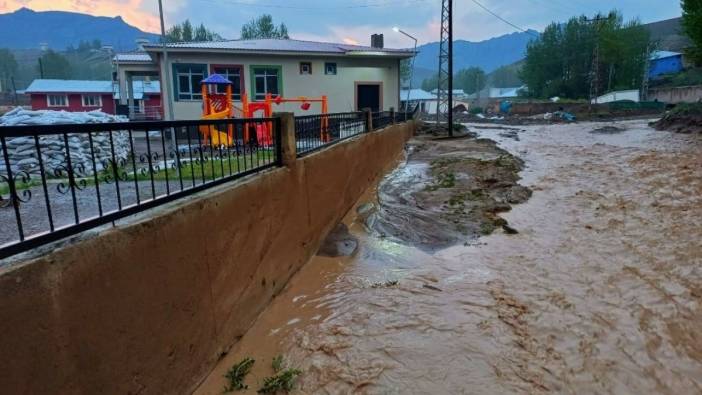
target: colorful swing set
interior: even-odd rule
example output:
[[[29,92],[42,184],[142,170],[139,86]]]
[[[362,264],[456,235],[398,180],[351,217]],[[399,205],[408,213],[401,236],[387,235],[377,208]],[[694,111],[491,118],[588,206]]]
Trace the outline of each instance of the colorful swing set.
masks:
[[[305,111],[309,110],[312,103],[321,103],[321,126],[320,139],[324,142],[328,142],[332,139],[329,132],[328,105],[327,95],[316,98],[311,98],[302,96],[293,98],[284,98],[280,96],[274,96],[270,93],[266,94],[263,101],[249,102],[246,93],[241,94],[242,109],[234,106],[232,99],[232,83],[222,75],[212,74],[201,82],[203,102],[202,120],[211,120],[235,118],[235,110],[241,113],[243,118],[255,118],[261,111],[264,118],[270,118],[273,114],[272,106],[287,103],[301,103],[300,108]],[[208,125],[200,125],[199,130],[203,137],[205,144],[222,145],[230,146],[234,144],[234,124],[229,124],[224,128]],[[269,146],[273,144],[272,128],[272,121],[262,123],[255,123],[256,139],[259,145]],[[244,123],[244,141],[250,141],[250,124]],[[216,93],[216,86],[225,86],[227,91],[223,94]]]

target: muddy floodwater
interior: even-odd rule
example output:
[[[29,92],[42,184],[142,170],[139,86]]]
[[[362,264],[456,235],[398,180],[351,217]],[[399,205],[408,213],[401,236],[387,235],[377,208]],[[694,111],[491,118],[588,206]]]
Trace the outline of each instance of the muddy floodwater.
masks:
[[[293,393],[346,394],[494,394],[498,393],[633,394],[702,394],[702,139],[698,136],[655,131],[647,126],[647,120],[546,126],[525,126],[507,130],[468,125],[482,137],[496,140],[500,147],[523,160],[520,184],[534,192],[527,200],[500,214],[518,234],[497,228],[487,236],[468,235],[446,248],[431,250],[368,230],[366,223],[368,204],[378,205],[376,189],[368,191],[343,221],[358,243],[350,257],[316,256],[305,266],[196,390],[198,394],[220,394],[225,383],[223,376],[230,366],[248,356],[256,359],[245,393],[256,393],[264,377],[272,375],[271,359],[282,353],[288,365],[303,370]],[[411,177],[418,169],[409,165],[404,176]],[[391,177],[403,176],[403,164]]]

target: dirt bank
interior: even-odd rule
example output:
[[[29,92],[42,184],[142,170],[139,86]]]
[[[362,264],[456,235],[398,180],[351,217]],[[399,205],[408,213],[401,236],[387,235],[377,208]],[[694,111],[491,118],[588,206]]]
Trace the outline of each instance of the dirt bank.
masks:
[[[428,136],[420,136],[410,141],[408,160],[383,180],[378,189],[379,208],[365,220],[374,235],[409,244],[428,251],[439,249],[458,243],[466,243],[499,228],[511,232],[515,231],[497,214],[511,210],[511,205],[525,201],[532,194],[528,188],[518,185],[519,173],[523,164],[518,158],[499,148],[492,140],[471,138],[439,139]]]
[[[651,125],[658,130],[665,130],[680,133],[702,133],[702,104],[697,103],[693,104],[681,104],[677,106],[672,110],[667,113],[659,120]]]

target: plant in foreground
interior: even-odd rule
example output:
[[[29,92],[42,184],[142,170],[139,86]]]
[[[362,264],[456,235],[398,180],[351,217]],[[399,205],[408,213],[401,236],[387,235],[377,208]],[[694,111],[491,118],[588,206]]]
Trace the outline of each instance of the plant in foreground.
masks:
[[[228,381],[228,384],[224,387],[224,392],[231,392],[231,391],[247,389],[249,387],[243,383],[244,378],[250,371],[255,361],[253,358],[247,357],[241,361],[231,367],[225,375],[225,377]]]
[[[279,373],[284,368],[285,362],[283,356],[279,354],[280,355],[275,356],[272,361],[272,367],[275,373]]]
[[[265,378],[262,386],[257,392],[261,394],[275,394],[279,391],[283,391],[287,392],[293,389],[296,378],[302,373],[301,370],[289,368],[282,371],[278,374],[274,376]]]

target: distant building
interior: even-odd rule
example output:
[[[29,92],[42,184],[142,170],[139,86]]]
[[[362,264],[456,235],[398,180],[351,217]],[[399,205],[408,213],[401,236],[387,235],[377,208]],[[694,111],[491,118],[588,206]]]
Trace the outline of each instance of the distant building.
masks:
[[[131,80],[141,78],[147,75],[154,79],[163,79],[167,69],[171,80],[162,85],[164,97],[170,95],[170,100],[164,100],[165,114],[169,113],[168,104],[172,105],[175,119],[200,119],[202,112],[202,99],[200,81],[215,73],[225,76],[232,82],[232,98],[236,107],[241,107],[241,102],[245,93],[249,102],[263,100],[267,94],[289,97],[313,97],[328,96],[328,112],[345,112],[371,108],[375,110],[400,109],[400,61],[414,56],[413,50],[384,48],[381,39],[376,35],[373,45],[367,46],[283,39],[230,40],[209,42],[167,43],[168,64],[163,64],[162,44],[142,44],[143,52],[116,55],[113,60],[118,69],[116,78],[122,86],[128,85]],[[298,103],[275,105],[275,111],[294,112],[299,115],[320,113],[320,106],[312,106],[309,111],[303,111]],[[132,97],[120,97],[120,103],[124,105],[133,101]]]
[[[120,99],[121,95],[112,81],[63,80],[49,79],[37,79],[32,82],[25,92],[30,98],[32,110],[62,110],[72,112],[78,112],[98,110],[111,114],[118,113],[115,101]],[[132,119],[161,119],[160,85],[158,81],[133,81],[133,92],[135,106]]]
[[[631,90],[615,91],[607,93],[592,100],[593,104],[601,104],[619,101],[623,101],[640,102],[640,92],[637,88],[636,90]]]
[[[452,90],[453,94],[452,95],[454,99],[461,99],[466,97],[466,93],[461,89],[454,89]],[[438,89],[435,89],[431,91],[431,94],[436,95],[437,95],[438,91]]]
[[[651,54],[649,77],[652,78],[656,78],[668,74],[674,74],[683,71],[683,56],[681,53],[666,51],[656,51]]]
[[[425,91],[421,89],[414,89],[410,90],[400,90],[400,99],[402,103],[402,107],[407,108],[408,96],[409,93],[409,108],[414,109],[415,105],[419,105],[419,109],[421,113],[430,114],[436,114],[437,110],[438,100],[436,95]]]

